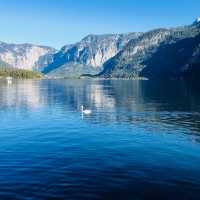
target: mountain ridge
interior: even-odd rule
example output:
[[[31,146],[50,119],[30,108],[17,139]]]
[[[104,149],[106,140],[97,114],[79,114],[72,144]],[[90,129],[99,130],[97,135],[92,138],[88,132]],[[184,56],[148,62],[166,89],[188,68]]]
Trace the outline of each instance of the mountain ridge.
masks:
[[[194,74],[193,69],[195,69],[196,73],[200,62],[200,43],[199,39],[200,31],[200,18],[197,18],[192,24],[188,25],[171,28],[161,28],[155,29],[145,32],[133,32],[122,34],[103,34],[99,35],[95,34],[89,34],[80,41],[76,43],[68,45],[64,45],[59,51],[51,47],[26,43],[24,44],[16,44],[0,42],[0,65],[10,66],[14,68],[25,69],[42,72],[49,78],[72,78],[87,77],[112,78],[137,78],[141,77],[152,78],[159,78],[167,77],[174,78],[174,76],[186,76],[189,74]]]
[[[127,34],[107,34],[99,35],[91,34],[85,37],[79,42],[73,45],[69,45],[65,46],[59,51],[54,56],[53,61],[43,72],[48,74],[52,74],[54,76],[58,75],[61,70],[62,76],[69,76],[69,74],[78,77],[83,73],[89,73],[94,74],[100,72],[102,69],[103,63],[118,53],[128,42],[130,40],[139,36],[142,33],[129,33]]]
[[[161,46],[165,45],[170,45],[179,41],[186,39],[195,37],[200,34],[200,22],[191,25],[168,29],[156,29],[145,33],[138,38],[129,42],[122,51],[112,58],[105,63],[103,67],[103,71],[96,75],[96,77],[111,78],[135,78],[140,77],[146,74],[142,72],[148,65],[148,60],[158,51]],[[159,71],[165,61],[164,57],[161,63],[160,61],[160,67],[157,67]],[[151,77],[146,76],[147,79]],[[178,53],[177,56],[181,56]],[[156,64],[156,60],[154,63]],[[181,71],[180,74],[181,77]]]

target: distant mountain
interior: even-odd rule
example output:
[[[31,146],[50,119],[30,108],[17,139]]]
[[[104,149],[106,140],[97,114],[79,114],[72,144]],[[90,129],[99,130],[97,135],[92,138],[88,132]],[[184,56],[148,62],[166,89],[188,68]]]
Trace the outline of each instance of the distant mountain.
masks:
[[[47,67],[42,71],[50,76],[57,77],[78,77],[83,74],[96,74],[101,71],[102,71],[102,67],[105,62],[117,54],[121,50],[122,50],[130,40],[137,38],[142,34],[140,33],[131,33],[127,34],[119,34],[97,35],[89,35],[79,42],[73,45],[69,45],[65,46],[57,53],[53,57],[53,62]]]
[[[199,39],[200,35],[200,19],[197,19],[192,25],[181,27],[169,29],[159,29],[147,32],[132,40],[115,56],[107,61],[103,66],[103,71],[97,75],[98,77],[111,78],[132,78],[142,76],[149,78],[172,78],[185,76],[189,73],[193,73],[194,67],[195,65],[195,69],[200,68],[200,47],[200,43]]]
[[[45,74],[49,77],[58,78],[70,77],[77,78],[81,76],[107,78],[133,78],[144,77],[152,79],[179,78],[181,77],[192,78],[200,76],[200,17],[191,25],[167,29],[163,28],[153,30],[143,33],[114,34],[98,35],[88,35],[79,42],[71,45],[67,45],[63,47],[58,51],[50,47],[39,46],[30,44],[11,44],[0,42],[0,67],[10,67],[22,69],[26,69],[43,72]]]
[[[0,59],[1,63],[4,63],[4,66],[9,66],[15,68],[22,69],[35,70],[39,71],[43,70],[43,68],[51,62],[51,57],[56,51],[56,50],[50,47],[33,45],[34,44],[11,44],[3,42],[0,42]]]

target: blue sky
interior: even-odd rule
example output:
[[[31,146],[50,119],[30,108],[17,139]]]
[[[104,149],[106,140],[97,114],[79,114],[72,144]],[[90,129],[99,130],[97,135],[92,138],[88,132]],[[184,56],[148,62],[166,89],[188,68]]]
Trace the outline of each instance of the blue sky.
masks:
[[[85,36],[92,33],[98,34],[109,33],[119,33],[139,31],[144,31],[160,27],[170,27],[192,23],[196,17],[200,15],[200,0],[169,0],[165,1],[159,0],[0,0],[0,27],[1,25],[0,38],[1,41],[17,43],[33,43],[52,46],[58,48],[64,45],[76,42]]]

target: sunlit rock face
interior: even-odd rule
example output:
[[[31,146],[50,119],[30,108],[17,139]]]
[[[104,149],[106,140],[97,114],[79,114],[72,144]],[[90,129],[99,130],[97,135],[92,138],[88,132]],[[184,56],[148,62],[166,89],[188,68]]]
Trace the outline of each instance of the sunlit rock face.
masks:
[[[104,64],[104,69],[101,73],[100,76],[111,78],[113,77],[120,78],[128,78],[132,76],[137,76],[139,70],[143,68],[141,64],[143,60],[147,59],[150,55],[150,53],[154,52],[159,45],[166,40],[166,39],[170,34],[170,30],[164,29],[158,29],[146,33],[135,39],[130,41],[125,48],[121,51],[114,57]]]
[[[104,63],[109,59],[116,55],[130,40],[138,37],[142,33],[131,33],[127,34],[118,34],[96,35],[89,35],[79,42],[73,45],[68,45],[63,47],[58,53],[54,55],[52,64],[51,64],[46,68],[44,69],[44,73],[48,73],[49,76],[58,76],[63,77],[67,76],[77,77],[83,74],[95,74],[101,71]]]
[[[53,53],[55,53],[55,49],[48,47],[40,46],[29,44],[10,44],[2,42],[0,42],[0,60],[1,60],[6,63],[12,67],[22,69],[34,70],[41,71],[51,60],[50,58]]]

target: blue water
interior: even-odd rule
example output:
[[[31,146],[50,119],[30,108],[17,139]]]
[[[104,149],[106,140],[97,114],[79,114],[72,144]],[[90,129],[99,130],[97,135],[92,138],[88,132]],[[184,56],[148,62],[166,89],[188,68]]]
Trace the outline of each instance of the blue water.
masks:
[[[5,81],[1,80],[0,85],[0,200],[15,199],[24,200],[57,199],[81,200],[106,199],[119,199],[123,200],[146,199],[200,199],[200,96],[198,84],[191,84],[180,81],[162,82],[115,80],[111,81],[69,80],[14,81],[12,85],[8,85]],[[83,117],[79,112],[81,104],[92,110],[92,115]]]

